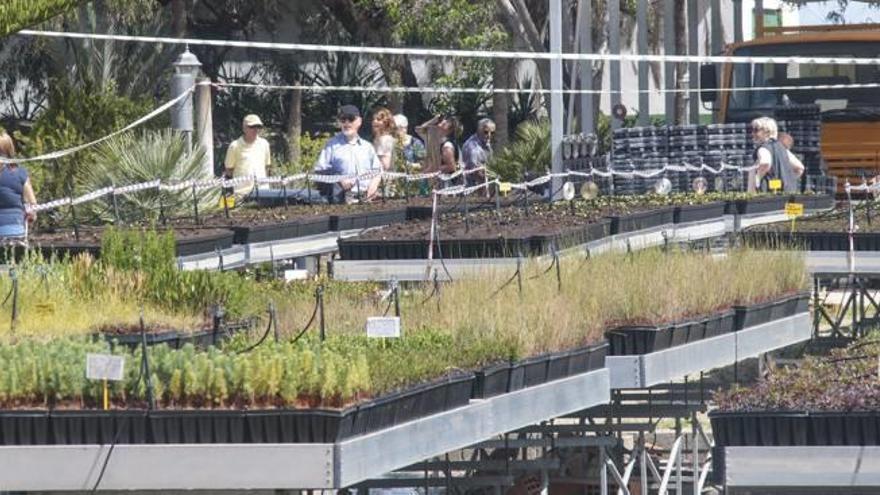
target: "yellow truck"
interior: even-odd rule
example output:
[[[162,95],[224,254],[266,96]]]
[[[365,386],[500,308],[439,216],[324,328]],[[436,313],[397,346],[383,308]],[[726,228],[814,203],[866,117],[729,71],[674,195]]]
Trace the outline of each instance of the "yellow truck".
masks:
[[[715,64],[701,67],[701,87],[719,90],[700,93],[703,103],[713,103],[713,120],[718,123],[745,122],[762,115],[772,116],[775,108],[786,98],[794,103],[815,103],[821,107],[821,125],[820,148],[827,174],[836,177],[841,192],[845,179],[860,185],[863,176],[880,176],[880,87],[863,88],[817,89],[808,87],[841,84],[880,84],[880,65],[853,65],[779,64],[758,63],[754,64],[722,64],[718,73]],[[754,57],[795,56],[880,58],[880,24],[763,28],[756,39],[727,46],[724,55]],[[765,88],[771,89],[752,91],[735,91],[742,88]],[[797,86],[805,89],[773,89],[771,88]]]

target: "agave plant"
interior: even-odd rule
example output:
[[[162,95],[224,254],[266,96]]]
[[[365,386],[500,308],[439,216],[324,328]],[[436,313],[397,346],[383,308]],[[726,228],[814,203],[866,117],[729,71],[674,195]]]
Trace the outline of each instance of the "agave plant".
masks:
[[[94,165],[80,171],[78,182],[81,192],[93,191],[110,186],[121,186],[161,179],[164,184],[204,178],[203,163],[206,153],[200,148],[190,151],[181,135],[169,130],[158,131],[147,131],[139,134],[127,133],[109,141],[96,152]],[[155,223],[161,216],[172,217],[190,214],[193,210],[192,190],[170,191],[160,191],[156,189],[149,189],[130,194],[117,196],[115,206],[110,195],[88,204],[95,215],[105,221],[114,221],[118,212],[118,219],[123,222],[147,221]],[[197,199],[200,211],[216,208],[217,192],[210,190],[200,190]]]
[[[495,154],[489,164],[489,168],[505,180],[520,180],[524,172],[535,172],[542,173],[551,167],[550,132],[549,122],[545,119],[522,122],[517,128],[514,141],[501,151]]]

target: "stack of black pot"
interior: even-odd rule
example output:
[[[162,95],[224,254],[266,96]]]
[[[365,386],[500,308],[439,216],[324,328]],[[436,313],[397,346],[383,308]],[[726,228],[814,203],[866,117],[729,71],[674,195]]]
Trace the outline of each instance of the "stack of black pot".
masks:
[[[614,130],[612,137],[611,168],[616,172],[629,173],[633,172],[648,173],[665,168],[669,157],[669,151],[668,132],[666,127],[634,127]],[[648,178],[615,175],[613,181],[615,194],[642,194],[649,190],[660,176]]]
[[[790,104],[776,107],[774,112],[777,120],[780,132],[785,132],[792,136],[794,143],[792,152],[800,157],[805,166],[807,175],[821,175],[821,156],[820,152],[821,130],[821,114],[820,107],[815,104]]]

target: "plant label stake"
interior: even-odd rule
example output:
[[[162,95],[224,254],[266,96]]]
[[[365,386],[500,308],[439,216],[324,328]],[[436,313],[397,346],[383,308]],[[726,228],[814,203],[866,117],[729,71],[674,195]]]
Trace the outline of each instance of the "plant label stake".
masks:
[[[559,254],[557,250],[555,244],[552,248],[553,262],[555,265],[556,270],[557,286],[558,291],[560,292],[562,291],[561,270]]]
[[[401,316],[400,309],[400,287],[398,282],[396,278],[391,278],[391,286],[394,306],[395,308],[395,316],[399,318]]]
[[[223,306],[218,304],[214,309],[213,315],[213,319],[212,344],[216,346],[218,339],[218,337],[222,329],[224,324],[225,310]]]
[[[804,205],[799,203],[789,202],[791,203],[786,203],[785,210],[786,215],[791,219],[791,232],[794,233],[795,229],[795,224],[797,217],[802,216],[804,212]]]
[[[191,194],[192,194],[193,206],[195,221],[196,226],[201,224],[200,219],[199,213],[197,193],[197,189],[195,184],[193,184]]]
[[[465,191],[463,194],[463,202],[465,218],[465,231],[466,233],[470,231],[469,210],[468,195]]]
[[[768,182],[768,186],[771,191],[775,193],[778,193],[782,188],[782,180],[780,179],[770,179]]]
[[[16,328],[16,325],[18,317],[18,306],[19,286],[17,273],[14,267],[10,271],[10,276],[12,284],[12,310],[10,331],[14,333]]]
[[[153,393],[153,387],[150,369],[145,327],[143,313],[143,309],[141,309],[139,319],[141,339],[142,361],[141,365],[146,386],[148,409],[152,410],[155,409],[155,401]]]
[[[270,301],[268,310],[269,314],[270,324],[272,326],[273,332],[274,341],[277,343],[279,340],[279,333],[277,324],[276,313],[276,309],[274,301]]]
[[[517,266],[516,271],[518,290],[520,297],[522,294],[522,254],[520,250],[517,257]]]
[[[495,209],[496,217],[500,217],[500,206],[501,208],[500,198],[501,194],[500,183],[494,182],[495,192]]]
[[[124,366],[125,360],[124,356],[117,356],[106,354],[87,353],[86,359],[86,378],[92,380],[102,380],[103,384],[103,410],[109,410],[109,392],[108,381],[122,381],[124,376]]]
[[[316,289],[316,301],[318,305],[319,319],[319,337],[322,344],[325,340],[326,336],[325,324],[324,303],[324,286],[322,285]]]
[[[366,323],[366,333],[368,338],[380,338],[384,339],[389,338],[401,338],[401,330],[400,319],[399,315],[394,317],[368,317]]]

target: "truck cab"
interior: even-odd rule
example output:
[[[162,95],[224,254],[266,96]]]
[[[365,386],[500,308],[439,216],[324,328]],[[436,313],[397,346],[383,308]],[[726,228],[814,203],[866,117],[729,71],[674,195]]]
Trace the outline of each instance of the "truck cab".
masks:
[[[721,65],[719,74],[715,65],[704,66],[701,71],[701,88],[719,90],[700,93],[702,101],[713,105],[713,120],[718,123],[747,122],[761,115],[773,116],[775,109],[787,101],[797,104],[816,104],[820,106],[821,125],[820,148],[827,174],[836,177],[840,192],[846,180],[859,185],[864,177],[880,175],[880,65],[835,64],[831,65],[803,64],[739,63]],[[758,57],[807,57],[880,58],[880,24],[868,25],[799,27],[746,42],[729,45],[724,54],[729,56]],[[839,85],[843,84],[877,84],[878,87],[810,89],[810,86]]]

